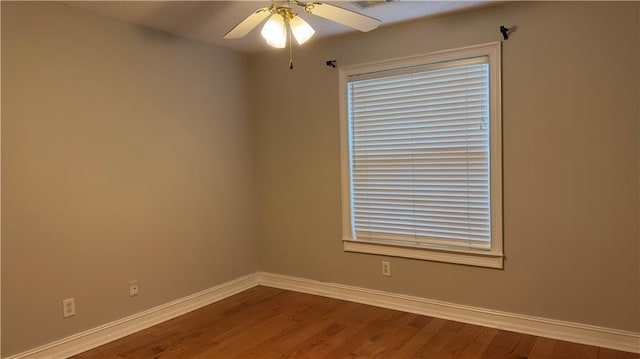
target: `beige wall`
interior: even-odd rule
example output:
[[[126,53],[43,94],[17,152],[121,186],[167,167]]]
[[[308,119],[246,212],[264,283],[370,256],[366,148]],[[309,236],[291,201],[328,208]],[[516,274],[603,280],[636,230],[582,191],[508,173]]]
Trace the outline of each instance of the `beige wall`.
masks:
[[[257,264],[250,203],[252,187],[251,150],[246,109],[246,58],[236,53],[116,21],[58,4],[2,2],[2,355],[7,356],[149,308],[256,271]],[[69,297],[76,297],[77,317],[62,320],[61,299]],[[137,279],[141,295],[128,298],[128,281]]]
[[[365,287],[493,309],[640,332],[640,270],[638,180],[639,151],[638,120],[639,23],[637,2],[549,3],[514,3],[379,29],[372,32],[313,42],[295,51],[296,69],[288,71],[286,51],[252,56],[250,63],[256,144],[260,218],[260,270]],[[380,276],[381,256],[349,253],[342,251],[337,70],[324,67],[324,60],[335,59],[342,66],[500,40],[499,25],[517,25],[517,31],[503,45],[504,239],[506,257],[504,271],[391,257],[393,277]]]

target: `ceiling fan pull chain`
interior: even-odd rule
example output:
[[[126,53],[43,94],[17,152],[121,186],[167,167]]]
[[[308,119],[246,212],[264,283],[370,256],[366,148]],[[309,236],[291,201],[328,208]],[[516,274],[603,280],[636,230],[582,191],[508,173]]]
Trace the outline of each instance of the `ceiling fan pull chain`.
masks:
[[[292,31],[290,27],[291,26],[287,26],[289,33],[288,39],[289,41],[289,64],[289,69],[292,70],[293,70],[294,65],[292,55]]]

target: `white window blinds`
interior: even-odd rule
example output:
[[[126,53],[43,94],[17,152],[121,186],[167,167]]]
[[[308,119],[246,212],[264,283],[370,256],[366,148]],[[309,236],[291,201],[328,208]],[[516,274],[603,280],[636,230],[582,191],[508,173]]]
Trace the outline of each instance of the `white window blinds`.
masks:
[[[490,203],[489,74],[487,56],[470,59],[352,76],[347,79],[348,103],[353,234],[356,239],[403,244],[490,249],[491,243]]]

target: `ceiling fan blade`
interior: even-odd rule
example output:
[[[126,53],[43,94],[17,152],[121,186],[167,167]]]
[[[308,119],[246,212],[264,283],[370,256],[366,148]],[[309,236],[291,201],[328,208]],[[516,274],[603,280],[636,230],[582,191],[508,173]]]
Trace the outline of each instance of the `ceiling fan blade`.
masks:
[[[377,19],[349,10],[325,3],[312,2],[305,5],[305,10],[310,13],[347,26],[365,32],[367,32],[377,28],[381,21]]]
[[[262,8],[257,10],[246,18],[227,33],[224,37],[224,39],[234,39],[243,37],[264,20],[271,13],[270,8]]]

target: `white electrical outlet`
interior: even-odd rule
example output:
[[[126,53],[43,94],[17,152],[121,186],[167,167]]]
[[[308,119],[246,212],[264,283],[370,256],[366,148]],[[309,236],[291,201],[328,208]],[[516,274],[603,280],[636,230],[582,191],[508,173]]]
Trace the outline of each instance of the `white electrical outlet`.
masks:
[[[75,316],[76,312],[75,303],[75,299],[73,298],[67,298],[62,301],[63,305],[63,317],[66,318],[70,317]]]
[[[129,295],[130,297],[137,296],[139,288],[138,287],[137,281],[134,280],[134,281],[129,282]]]
[[[382,261],[382,275],[385,276],[391,276],[391,266],[389,261]]]

